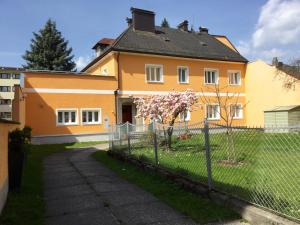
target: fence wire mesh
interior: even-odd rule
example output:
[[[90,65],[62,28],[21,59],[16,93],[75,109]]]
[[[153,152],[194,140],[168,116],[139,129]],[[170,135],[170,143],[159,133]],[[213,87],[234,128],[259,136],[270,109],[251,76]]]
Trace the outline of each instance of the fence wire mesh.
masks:
[[[110,140],[110,146],[111,150],[127,154],[184,176],[207,185],[212,188],[232,195],[300,221],[300,127],[272,128],[265,129],[261,128],[232,127],[211,123],[204,123],[190,124],[186,122],[176,124],[172,127],[156,123],[147,125],[134,125],[127,123],[111,127]]]

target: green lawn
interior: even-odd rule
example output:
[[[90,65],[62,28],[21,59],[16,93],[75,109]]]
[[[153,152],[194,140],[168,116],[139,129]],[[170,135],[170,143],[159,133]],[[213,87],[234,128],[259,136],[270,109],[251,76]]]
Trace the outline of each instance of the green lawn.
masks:
[[[44,158],[54,153],[61,152],[69,150],[73,148],[89,146],[101,143],[99,142],[87,142],[85,143],[71,143],[67,144],[47,145],[33,145],[28,155],[24,170],[21,190],[18,192],[9,193],[8,200],[6,205],[2,213],[0,220],[1,225],[44,225],[44,216],[45,210],[43,198],[42,162]]]
[[[213,184],[216,189],[223,191],[242,198],[254,203],[274,210],[295,218],[300,219],[300,133],[278,133],[274,134],[256,130],[251,130],[247,131],[234,132],[231,143],[224,133],[218,133],[210,134]],[[187,140],[179,140],[174,137],[171,151],[167,151],[159,145],[158,152],[159,165],[166,168],[179,173],[200,182],[207,183],[207,175],[205,155],[204,134],[196,134]],[[144,136],[141,142],[136,143],[132,142],[131,154],[144,160],[154,163],[154,151],[149,136]],[[228,159],[229,154],[234,157],[238,163],[235,165],[228,165],[224,160]],[[124,142],[123,150],[128,152],[126,142]]]
[[[216,205],[209,200],[200,196],[184,190],[177,185],[153,172],[145,171],[135,166],[128,163],[109,157],[106,152],[98,151],[93,156],[102,163],[125,179],[139,186],[152,194],[180,212],[191,217],[196,221],[202,223],[231,220],[241,218],[234,212],[227,208]]]

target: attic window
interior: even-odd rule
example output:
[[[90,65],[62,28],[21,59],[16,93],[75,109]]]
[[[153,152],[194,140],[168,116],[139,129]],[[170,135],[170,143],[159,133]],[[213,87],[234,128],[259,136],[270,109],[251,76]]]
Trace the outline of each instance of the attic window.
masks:
[[[168,41],[169,43],[170,39],[166,37],[164,39],[167,43]]]

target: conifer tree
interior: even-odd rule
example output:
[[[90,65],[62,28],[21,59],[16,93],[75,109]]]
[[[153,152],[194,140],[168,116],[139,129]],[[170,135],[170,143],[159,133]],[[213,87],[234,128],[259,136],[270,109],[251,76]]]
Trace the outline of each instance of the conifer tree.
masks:
[[[165,17],[161,23],[161,27],[164,27],[169,28],[170,27],[168,22],[166,18]]]
[[[68,48],[68,41],[65,40],[60,31],[57,30],[55,22],[50,19],[46,22],[44,27],[37,33],[33,32],[34,37],[31,41],[30,50],[27,50],[23,56],[27,64],[23,67],[27,69],[44,70],[67,71],[74,71],[76,65],[74,61],[73,62],[74,55],[72,55],[72,48]]]

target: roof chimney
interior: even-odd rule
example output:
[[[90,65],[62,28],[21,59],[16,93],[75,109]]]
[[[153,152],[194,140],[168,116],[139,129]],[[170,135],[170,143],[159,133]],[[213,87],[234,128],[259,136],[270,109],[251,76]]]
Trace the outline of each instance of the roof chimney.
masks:
[[[185,20],[177,26],[177,28],[183,31],[188,31],[188,22],[189,21]]]
[[[126,21],[129,27],[130,25],[131,27],[132,22],[132,18],[127,17],[126,20]]]
[[[277,57],[274,57],[272,60],[272,66],[276,66],[277,67],[279,62]]]
[[[199,27],[199,32],[202,34],[208,34],[208,28],[204,27],[199,26],[201,27]]]
[[[138,30],[152,32],[154,33],[155,31],[155,14],[154,12],[136,8],[131,8],[132,16],[132,22],[134,30]]]

